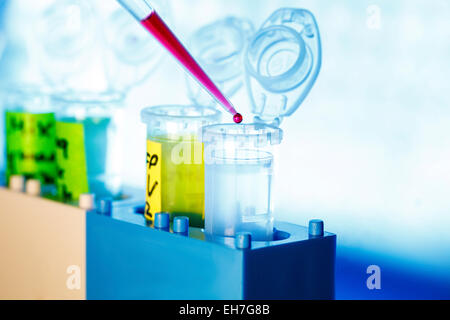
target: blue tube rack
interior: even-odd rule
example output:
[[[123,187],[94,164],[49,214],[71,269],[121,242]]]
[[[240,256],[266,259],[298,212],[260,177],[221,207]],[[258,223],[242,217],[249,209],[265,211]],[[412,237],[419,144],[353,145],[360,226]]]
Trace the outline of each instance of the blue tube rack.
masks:
[[[209,237],[201,229],[190,228],[187,234],[174,233],[173,228],[159,229],[147,227],[140,206],[129,204],[114,204],[112,216],[88,212],[86,218],[87,299],[95,300],[100,299],[201,300],[308,299],[335,299],[335,271],[336,235],[323,231],[323,221],[311,221],[309,228],[281,222],[276,222],[275,241],[267,242],[252,242],[246,234],[241,234],[234,238]]]

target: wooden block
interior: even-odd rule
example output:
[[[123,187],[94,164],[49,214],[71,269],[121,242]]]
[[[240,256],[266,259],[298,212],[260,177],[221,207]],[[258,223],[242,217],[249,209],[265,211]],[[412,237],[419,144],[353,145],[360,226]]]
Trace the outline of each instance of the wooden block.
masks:
[[[40,198],[32,197],[0,188],[0,299],[64,299],[82,300],[86,298],[86,212],[78,208]]]

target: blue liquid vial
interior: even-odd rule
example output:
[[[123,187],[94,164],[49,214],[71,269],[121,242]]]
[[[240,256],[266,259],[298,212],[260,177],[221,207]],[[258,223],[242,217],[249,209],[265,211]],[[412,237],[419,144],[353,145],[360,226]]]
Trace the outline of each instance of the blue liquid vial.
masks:
[[[122,183],[121,178],[121,155],[122,145],[118,131],[118,125],[121,109],[124,105],[124,95],[118,92],[95,93],[80,93],[72,92],[55,96],[51,99],[57,108],[56,129],[56,151],[58,196],[62,201],[71,202],[78,200],[81,194],[92,193],[98,198],[111,197],[115,198],[120,196]]]
[[[283,133],[281,129],[266,124],[250,124],[244,125],[224,124],[204,127],[202,138],[204,145],[205,179],[205,230],[208,235],[224,237],[235,237],[236,233],[246,232],[251,233],[253,241],[271,241],[273,237],[273,190],[276,146],[281,143]]]

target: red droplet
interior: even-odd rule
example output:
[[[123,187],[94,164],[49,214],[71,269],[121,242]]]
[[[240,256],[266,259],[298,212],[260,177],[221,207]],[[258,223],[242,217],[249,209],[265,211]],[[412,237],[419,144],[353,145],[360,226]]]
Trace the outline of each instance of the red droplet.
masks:
[[[240,114],[238,113],[234,115],[233,119],[236,124],[238,124],[242,123],[243,120],[243,116]]]

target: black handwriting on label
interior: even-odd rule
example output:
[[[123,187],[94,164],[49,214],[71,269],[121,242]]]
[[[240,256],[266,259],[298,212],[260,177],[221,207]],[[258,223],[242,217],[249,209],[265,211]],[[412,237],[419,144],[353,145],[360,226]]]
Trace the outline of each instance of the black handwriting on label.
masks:
[[[55,184],[56,180],[54,177],[46,173],[41,173],[41,174],[44,184],[49,185],[51,185]]]
[[[58,179],[59,179],[63,180],[65,175],[65,170],[61,168],[58,168],[57,171],[57,175]]]
[[[151,181],[150,175],[148,175],[147,186],[148,193],[148,197],[150,197],[154,194],[153,193],[156,189],[159,183],[156,181],[153,185],[153,186],[150,185],[150,181]],[[151,186],[151,190],[150,188]]]
[[[37,154],[26,154],[22,152],[18,151],[19,152],[9,152],[7,155],[7,169],[10,174],[15,174],[19,173],[20,163],[22,161],[30,161],[34,162],[38,165],[47,165],[55,163],[56,155],[54,154],[47,156],[41,153]],[[33,179],[37,177],[45,184],[49,185],[55,183],[55,178],[52,173],[44,172],[50,168],[37,168],[34,173],[21,173],[28,179]]]
[[[157,165],[159,160],[159,157],[156,155],[150,155],[148,152],[147,154],[147,163],[149,171],[151,168],[152,167]]]
[[[68,192],[67,186],[64,183],[62,186],[62,196],[64,201],[68,201],[72,200],[73,196],[71,192]]]
[[[16,118],[17,117],[11,117],[9,121],[9,132],[10,134],[18,132],[24,135],[34,135],[36,131],[37,126],[37,132],[40,137],[52,139],[54,135],[52,130],[54,127],[54,123],[49,123],[37,122],[36,127],[31,122]],[[28,131],[27,129],[28,126]]]
[[[8,172],[12,173],[16,173],[17,172],[15,158],[15,154],[13,153],[8,153],[7,156],[7,164]]]
[[[67,140],[65,139],[57,139],[57,144],[56,142],[57,148],[62,149],[63,153],[64,159],[68,160],[69,155],[68,154],[68,150],[69,144]]]
[[[34,161],[37,163],[52,163],[56,161],[56,154],[54,153],[49,154],[51,155],[47,155],[43,153],[38,153],[34,154],[30,153],[26,153],[22,151],[17,151],[15,152],[9,152],[7,155],[8,164],[9,163],[13,164],[15,160],[19,160],[23,161],[28,160]]]
[[[147,177],[147,193],[148,199],[152,197],[153,194],[158,187],[160,182],[156,181],[152,184],[151,181],[151,176],[150,171],[152,167],[156,167],[158,165],[159,159],[158,155],[152,155],[149,153],[147,153],[147,162],[148,172],[149,170]],[[147,220],[153,220],[153,215],[151,212],[151,208],[150,203],[148,200],[146,203],[145,214],[145,216]]]
[[[145,216],[147,220],[151,220],[153,219],[153,215],[150,211],[151,207],[150,209],[150,205],[149,202],[146,202],[145,212]]]
[[[46,156],[43,154],[39,154],[35,155],[35,160],[38,162],[54,162],[56,158],[56,156],[53,152],[50,156]]]
[[[56,183],[58,187],[60,196],[62,201],[67,202],[73,200],[73,195],[72,193],[68,191],[68,187],[64,181],[65,171],[64,169],[58,166],[57,169],[57,181]]]
[[[42,153],[32,154],[27,154],[23,152],[20,152],[18,155],[21,161],[22,160],[30,160],[34,161],[38,163],[52,163],[55,161],[56,157],[54,153],[53,153],[50,155],[46,155]]]
[[[11,117],[9,123],[10,121],[10,127],[12,132],[16,131],[23,132],[24,128],[24,121],[22,120],[20,120],[14,117]]]
[[[49,131],[53,128],[53,124],[51,123],[46,124],[38,123],[38,129],[39,133],[42,137],[46,137],[50,138],[52,137],[50,133],[52,133]]]
[[[152,167],[157,166],[158,164],[159,158],[157,155],[153,155],[153,156],[148,153],[147,154],[147,158],[148,170],[150,171]],[[152,187],[151,182],[150,172],[147,177],[147,189],[148,197],[151,197],[153,194],[159,183],[156,181],[153,185]]]

